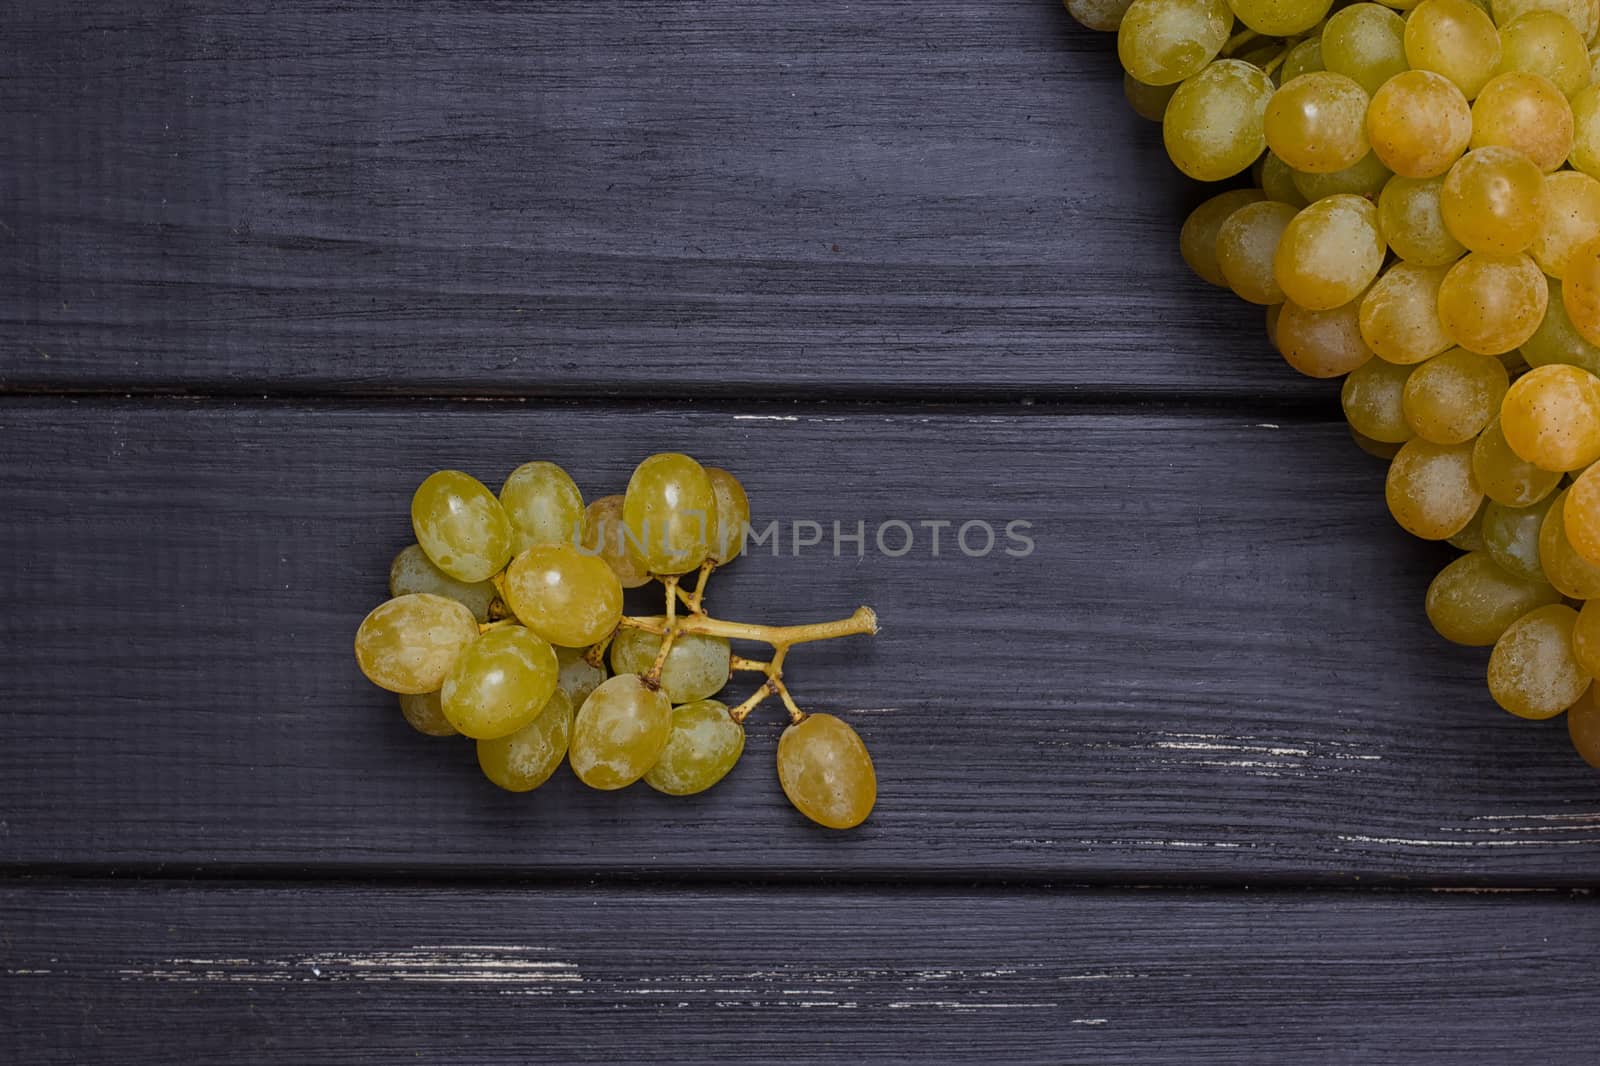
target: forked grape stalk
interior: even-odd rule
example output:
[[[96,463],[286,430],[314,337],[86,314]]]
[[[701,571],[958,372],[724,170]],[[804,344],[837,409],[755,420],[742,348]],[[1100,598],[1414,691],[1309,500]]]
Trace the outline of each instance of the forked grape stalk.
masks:
[[[769,626],[715,619],[706,610],[707,584],[714,570],[741,555],[750,514],[745,490],[733,475],[674,452],[648,456],[635,470],[624,494],[585,503],[570,475],[551,462],[529,462],[510,474],[498,496],[465,472],[442,470],[425,479],[412,500],[411,519],[417,542],[398,553],[390,569],[390,599],[373,610],[358,628],[354,649],[363,674],[398,695],[404,719],[424,735],[471,737],[484,775],[503,789],[522,793],[540,787],[565,760],[584,784],[599,790],[618,790],[641,780],[662,793],[679,796],[702,792],[723,779],[744,753],[746,717],[765,700],[777,696],[791,719],[777,747],[780,786],[797,809],[820,825],[843,830],[864,822],[877,800],[875,769],[859,736],[837,716],[802,712],[783,678],[788,652],[803,643],[877,631],[876,614],[867,606],[838,621],[796,626]],[[623,614],[623,591],[653,582],[663,589],[662,613],[636,617]],[[755,692],[733,708],[714,699],[739,671],[760,676]],[[772,650],[765,660],[734,655],[732,641],[763,643]]]
[[[1468,553],[1444,568],[1427,591],[1426,612],[1440,635],[1461,644],[1493,647],[1486,674],[1492,698],[1512,714],[1540,720],[1565,713],[1573,745],[1587,762],[1600,768],[1600,714],[1593,681],[1600,670],[1600,236],[1600,0],[1392,0],[1338,4],[1329,0],[1064,0],[1069,12],[1092,30],[1116,31],[1127,99],[1139,115],[1162,124],[1168,156],[1188,177],[1216,182],[1249,172],[1253,186],[1220,192],[1194,210],[1179,234],[1180,254],[1200,277],[1266,309],[1269,337],[1290,366],[1313,378],[1342,379],[1341,403],[1359,447],[1388,461],[1387,506],[1401,527],[1421,538],[1446,541]]]

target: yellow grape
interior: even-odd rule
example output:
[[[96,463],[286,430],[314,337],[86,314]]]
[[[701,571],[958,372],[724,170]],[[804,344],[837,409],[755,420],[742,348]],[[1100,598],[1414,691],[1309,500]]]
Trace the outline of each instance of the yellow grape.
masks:
[[[1450,264],[1466,253],[1466,248],[1450,234],[1443,220],[1440,204],[1443,178],[1415,179],[1396,176],[1385,184],[1378,200],[1380,227],[1391,249],[1402,259],[1420,266],[1442,266]]]
[[[718,701],[707,699],[688,703],[673,708],[671,736],[658,761],[644,777],[646,784],[665,794],[679,796],[696,794],[713,786],[730,772],[743,752],[745,741],[744,727],[733,720],[727,707]]]
[[[1124,96],[1137,115],[1150,121],[1160,123],[1163,119],[1167,105],[1177,88],[1177,83],[1160,86],[1150,86],[1139,81],[1130,74],[1124,74]]]
[[[1500,427],[1515,455],[1547,471],[1564,471],[1582,468],[1600,458],[1600,381],[1583,369],[1563,364],[1551,364],[1529,370],[1512,384],[1502,404]]]
[[[504,567],[513,550],[512,524],[499,500],[481,483],[464,472],[445,470],[430,475],[417,489],[410,508],[416,539],[434,565],[453,578],[468,583],[484,581]]]
[[[1228,38],[1234,16],[1224,0],[1133,0],[1122,16],[1118,31],[1118,52],[1123,68],[1136,79],[1148,85],[1166,85],[1180,82],[1200,71],[1216,56]]]
[[[674,705],[708,698],[720,692],[729,682],[731,654],[728,638],[686,633],[678,635],[670,649],[659,678],[660,689]],[[611,663],[614,674],[648,674],[658,656],[663,637],[642,630],[625,629],[618,632],[610,650]],[[651,617],[651,621],[664,622],[664,617]]]
[[[1413,438],[1414,432],[1403,416],[1403,390],[1415,366],[1394,364],[1380,359],[1371,359],[1349,374],[1341,387],[1341,405],[1352,430],[1363,437],[1384,444],[1400,444]]]
[[[608,677],[604,666],[593,666],[587,660],[586,655],[589,649],[564,648],[557,646],[556,651],[559,666],[558,687],[568,696],[574,707],[580,707],[590,692]]]
[[[516,551],[538,544],[569,543],[581,524],[584,512],[584,501],[576,484],[563,468],[551,462],[537,461],[524,464],[509,474],[498,497],[513,526]]]
[[[1529,366],[1536,367],[1554,363],[1565,363],[1581,367],[1593,374],[1600,373],[1600,349],[1581,336],[1573,325],[1565,310],[1562,283],[1547,277],[1548,304],[1546,312],[1537,330],[1524,342],[1519,350]]]
[[[779,740],[777,759],[780,783],[791,803],[805,816],[827,828],[849,829],[865,821],[876,801],[876,772],[863,742],[851,727],[831,714],[811,714],[799,723],[787,727]]]
[[[1585,41],[1593,41],[1600,22],[1600,5],[1594,0],[1491,0],[1490,7],[1493,20],[1496,25],[1504,27],[1533,12],[1548,12],[1562,17],[1571,24]]]
[[[388,589],[392,598],[412,593],[429,593],[456,600],[467,606],[478,622],[487,622],[490,606],[497,595],[494,585],[488,581],[469,583],[459,581],[436,567],[418,544],[412,544],[397,554],[391,564]]]
[[[1576,169],[1595,177],[1600,177],[1600,83],[1595,83],[1577,93],[1571,100],[1574,117],[1574,145],[1569,157],[1570,164]]]
[[[1402,408],[1407,421],[1421,438],[1437,444],[1460,444],[1473,442],[1497,414],[1508,387],[1508,372],[1497,358],[1456,348],[1423,362],[1407,381],[1403,395]]]
[[[1131,0],[1063,0],[1063,5],[1072,17],[1087,28],[1100,32],[1112,32],[1118,29]]]
[[[468,608],[456,600],[428,593],[413,593],[392,598],[371,611],[359,626],[355,641],[355,654],[361,670],[374,684],[398,694],[422,694],[440,690],[446,676],[462,651],[478,637],[478,624]]]
[[[1440,197],[1441,214],[1451,234],[1471,251],[1503,256],[1527,250],[1539,233],[1545,204],[1544,176],[1537,166],[1523,154],[1511,148],[1493,146],[1474,149],[1452,166],[1445,178]]]
[[[1555,490],[1561,479],[1560,472],[1544,470],[1517,455],[1511,448],[1501,429],[1500,420],[1496,417],[1483,431],[1474,444],[1473,471],[1480,488],[1493,502],[1512,508],[1527,508],[1546,498]]]
[[[1529,251],[1545,274],[1558,279],[1564,276],[1569,257],[1576,247],[1600,237],[1600,181],[1578,171],[1562,170],[1545,177],[1545,208],[1540,229]]]
[[[1501,59],[1501,43],[1495,24],[1484,11],[1470,0],[1423,0],[1410,13],[1404,33],[1405,54],[1410,67],[1440,73],[1455,83],[1469,99],[1474,98],[1495,72]]]
[[[623,592],[619,579],[604,559],[583,553],[569,543],[533,546],[518,554],[506,571],[502,589],[506,603],[521,622],[551,644],[573,648],[587,647],[603,640],[615,629],[622,614]]]
[[[1559,714],[1582,696],[1592,680],[1577,661],[1571,640],[1578,612],[1560,603],[1537,608],[1512,623],[1496,643],[1487,669],[1490,693],[1502,708],[1522,718],[1545,719]]]
[[[1268,150],[1258,162],[1257,184],[1268,199],[1289,204],[1297,208],[1306,206],[1308,201],[1294,183],[1294,170]]]
[[[1502,568],[1518,577],[1541,584],[1549,584],[1540,557],[1540,539],[1544,521],[1554,500],[1552,495],[1524,507],[1508,507],[1492,501],[1485,506],[1481,530],[1485,548]]]
[[[1289,49],[1278,71],[1280,84],[1285,84],[1297,76],[1326,69],[1322,54],[1322,39],[1314,37],[1303,40]]]
[[[438,737],[458,735],[443,713],[438,692],[419,694],[400,694],[398,700],[403,717],[412,728],[425,735]]]
[[[1296,188],[1309,203],[1331,196],[1346,194],[1375,199],[1383,187],[1393,177],[1392,173],[1372,151],[1352,167],[1330,173],[1292,172],[1292,181]]]
[[[742,553],[750,515],[748,496],[740,481],[727,470],[707,466],[706,472],[711,481],[715,500],[715,517],[709,558],[720,565],[729,562]]]
[[[1592,684],[1584,695],[1568,709],[1566,716],[1570,740],[1577,754],[1591,767],[1600,770],[1600,703],[1596,699],[1596,687]]]
[[[1469,444],[1441,445],[1413,438],[1401,448],[1391,463],[1386,480],[1386,498],[1391,514],[1404,529],[1421,539],[1442,540],[1459,534],[1476,516],[1483,498],[1472,474],[1472,449]]]
[[[538,717],[558,689],[559,663],[553,648],[539,636],[521,626],[511,625],[487,631],[461,653],[442,682],[441,709],[455,730],[472,739],[490,739],[513,733]]]
[[[1274,89],[1272,79],[1258,68],[1241,60],[1219,60],[1183,82],[1170,100],[1163,119],[1163,140],[1170,159],[1185,175],[1200,181],[1220,181],[1248,169],[1265,148],[1264,115]],[[1147,0],[1134,0],[1136,5]]]
[[[1566,97],[1553,82],[1539,74],[1524,72],[1508,72],[1496,76],[1487,83],[1472,105],[1472,148],[1498,146],[1515,149],[1529,158],[1543,172],[1552,172],[1564,164],[1574,145],[1574,114]]]
[[[1347,374],[1364,364],[1374,354],[1363,338],[1360,326],[1358,302],[1353,301],[1340,307],[1323,311],[1314,311],[1286,302],[1275,306],[1281,309],[1275,324],[1275,346],[1288,364],[1304,375],[1315,378],[1332,378]]]
[[[1273,37],[1286,37],[1299,35],[1311,29],[1325,17],[1331,4],[1331,0],[1228,0],[1233,12],[1244,25],[1262,35]]]
[[[476,741],[476,752],[480,769],[489,780],[501,788],[514,792],[526,792],[540,787],[552,776],[567,754],[575,711],[567,694],[558,689],[551,696],[540,714],[521,729],[504,736]]]
[[[594,690],[581,707],[573,725],[568,758],[575,773],[586,786],[603,791],[626,787],[643,777],[658,761],[672,734],[672,707],[665,694],[634,673],[612,677]]]
[[[624,498],[621,494],[596,499],[588,505],[584,513],[582,545],[585,552],[603,559],[617,577],[623,588],[637,588],[650,582],[650,573],[633,540],[624,520]]]
[[[712,527],[716,512],[716,497],[710,478],[698,462],[682,453],[659,453],[642,460],[630,478],[622,507],[627,532],[652,574],[679,574],[698,568],[711,551]]]
[[[1444,76],[1431,71],[1413,70],[1394,75],[1373,94],[1365,122],[1371,147],[1381,161],[1396,174],[1408,178],[1430,178],[1444,174],[1467,149],[1474,128],[1471,107],[1459,88]]]
[[[1560,594],[1548,584],[1521,579],[1505,571],[1484,551],[1473,551],[1455,560],[1438,573],[1427,590],[1425,608],[1429,619],[1438,633],[1447,640],[1467,646],[1492,646],[1514,622],[1531,611],[1560,601]]]
[[[1577,245],[1569,252],[1562,282],[1562,303],[1569,321],[1580,336],[1591,344],[1600,345],[1600,237]]]
[[[1494,355],[1516,348],[1536,331],[1547,307],[1548,289],[1541,271],[1528,255],[1497,257],[1473,252],[1450,267],[1439,289],[1438,304],[1440,321],[1451,340],[1470,351]]]
[[[1328,19],[1323,30],[1321,53],[1325,69],[1351,77],[1370,94],[1376,93],[1384,83],[1407,68],[1403,41],[1404,21],[1392,11],[1376,3],[1356,3],[1343,8]]]
[[[1564,529],[1569,542],[1580,557],[1593,565],[1600,566],[1600,466],[1591,466],[1580,474],[1567,491],[1565,504]]]
[[[1600,598],[1600,569],[1581,557],[1572,546],[1565,530],[1565,501],[1568,493],[1564,490],[1553,497],[1541,525],[1539,540],[1539,560],[1546,578],[1563,595],[1575,599],[1586,600]]]
[[[1198,206],[1188,217],[1180,230],[1179,241],[1180,254],[1195,274],[1212,285],[1224,288],[1229,287],[1217,260],[1217,240],[1221,227],[1234,212],[1249,204],[1261,201],[1265,198],[1259,189],[1234,189],[1215,195]]]
[[[1580,608],[1573,632],[1573,649],[1575,658],[1582,669],[1593,677],[1600,668],[1600,600],[1588,600]]]
[[[1585,39],[1565,17],[1550,11],[1532,11],[1500,26],[1502,56],[1498,72],[1525,71],[1549,78],[1569,99],[1591,83],[1591,64]]]
[[[1358,83],[1343,75],[1324,71],[1306,74],[1289,81],[1271,95],[1264,117],[1264,131],[1268,148],[1291,167],[1305,172],[1328,173],[1343,170],[1359,162],[1371,149],[1365,128],[1369,96]]]
[[[1377,209],[1370,201],[1355,195],[1337,195],[1318,200],[1299,212],[1283,231],[1274,259],[1274,274],[1286,297],[1311,310],[1328,310],[1353,300],[1369,286],[1376,276],[1384,259],[1385,246],[1378,226]]]
[[[1419,266],[1401,261],[1390,266],[1359,301],[1359,321],[1361,334],[1373,351],[1380,357],[1396,363],[1418,363],[1437,355],[1452,345],[1440,322],[1438,312],[1438,295],[1441,283],[1449,268]]]
[[[1222,274],[1232,291],[1247,301],[1259,304],[1280,303],[1285,297],[1274,276],[1274,256],[1284,231],[1298,211],[1293,206],[1268,200],[1244,205],[1228,217],[1219,230],[1216,242],[1216,256]]]

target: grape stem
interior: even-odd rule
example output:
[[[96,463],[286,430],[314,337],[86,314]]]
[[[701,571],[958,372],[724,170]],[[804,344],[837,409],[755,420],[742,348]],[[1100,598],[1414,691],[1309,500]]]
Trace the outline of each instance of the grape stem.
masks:
[[[855,635],[872,635],[879,631],[877,616],[870,607],[861,606],[849,617],[827,622],[787,626],[771,626],[718,619],[706,615],[694,616],[677,620],[674,625],[678,633],[696,634],[765,643],[777,649],[800,644]],[[637,629],[660,635],[667,634],[667,626],[653,620],[624,616],[619,623],[620,627]]]
[[[678,576],[667,576],[662,579],[665,586],[665,608],[666,612],[665,633],[655,660],[645,679],[645,684],[653,688],[659,687],[660,677],[671,649],[681,629],[677,621],[677,615],[679,580]],[[699,592],[703,591],[707,572],[702,568]]]
[[[1226,42],[1220,52],[1223,57],[1232,57],[1238,49],[1256,39],[1260,35],[1257,31],[1246,29],[1235,35]]]

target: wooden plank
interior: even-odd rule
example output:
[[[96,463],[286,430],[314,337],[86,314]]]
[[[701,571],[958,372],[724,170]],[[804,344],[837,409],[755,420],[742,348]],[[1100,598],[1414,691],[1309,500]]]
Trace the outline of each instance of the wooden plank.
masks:
[[[1176,254],[1177,226],[1198,195],[1166,162],[1158,132],[1125,107],[1111,39],[1079,29],[1059,6],[1040,0],[925,0],[711,3],[408,3],[397,0],[266,0],[141,12],[118,0],[13,5],[0,48],[5,255],[0,255],[0,390],[704,395],[1066,395],[1104,389],[1183,395],[1325,396],[1289,372],[1263,342],[1260,313],[1192,279]]]
[[[1600,780],[1568,751],[1563,724],[1516,721],[1493,707],[1481,685],[1485,655],[1439,641],[1421,615],[1422,590],[1447,552],[1406,538],[1384,513],[1381,466],[1355,450],[1339,424],[1254,425],[1231,417],[893,411],[884,408],[604,409],[505,404],[347,406],[15,400],[1,406],[0,669],[9,693],[0,724],[0,864],[239,869],[731,872],[779,876],[816,874],[1327,882],[1390,877],[1497,884],[1589,884],[1600,874]],[[840,711],[857,724],[879,763],[881,802],[868,826],[844,837],[816,830],[787,807],[771,771],[779,714],[753,719],[746,761],[707,796],[675,801],[644,790],[589,794],[566,773],[534,797],[499,794],[479,778],[469,745],[415,736],[354,667],[349,644],[358,620],[382,595],[389,557],[409,540],[408,496],[426,471],[458,465],[493,481],[529,457],[559,460],[593,493],[618,490],[640,456],[670,446],[737,469],[750,487],[757,518],[876,528],[886,521],[1032,521],[1036,550],[1026,558],[966,558],[946,540],[935,558],[925,527],[910,555],[833,558],[829,544],[775,559],[764,548],[717,578],[712,604],[725,616],[789,622],[842,616],[864,601],[881,611],[884,634],[797,651],[789,675],[807,706]]]
[[[2,890],[4,1037],[16,1062],[341,1062],[615,1062],[636,1056],[667,1062],[914,1062],[986,1059],[1016,1063],[1588,1061],[1593,1055],[1594,952],[1600,948],[1600,913],[1590,902],[1558,897],[1140,893],[1022,894],[710,891],[330,889],[65,883],[53,888],[11,885]]]

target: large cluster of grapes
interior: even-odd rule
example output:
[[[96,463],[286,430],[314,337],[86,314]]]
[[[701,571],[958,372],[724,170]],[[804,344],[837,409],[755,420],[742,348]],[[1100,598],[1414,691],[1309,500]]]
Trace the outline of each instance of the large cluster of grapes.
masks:
[[[792,719],[777,748],[780,785],[795,807],[818,824],[845,830],[863,822],[876,802],[876,771],[858,734],[835,715],[802,713],[783,679],[783,664],[793,645],[876,630],[876,616],[866,606],[840,621],[780,627],[725,621],[705,613],[706,586],[713,569],[741,555],[750,518],[746,493],[734,475],[674,452],[645,458],[632,474],[625,493],[585,503],[574,480],[556,464],[531,461],[512,472],[498,495],[459,470],[435,472],[417,488],[410,511],[417,542],[401,551],[390,568],[390,598],[367,615],[355,636],[356,659],[370,681],[398,695],[404,718],[423,734],[473,738],[481,771],[498,786],[519,793],[540,787],[565,760],[584,785],[616,790],[641,780],[664,794],[689,795],[709,789],[732,769],[744,750],[746,716],[767,697],[780,696]],[[623,590],[653,583],[665,589],[662,615],[625,616]],[[763,681],[750,697],[732,708],[715,699],[737,670],[758,673]],[[730,640],[762,641],[774,650],[766,661],[734,656]]]
[[[1064,0],[1071,14],[1091,29],[1117,32],[1127,98],[1139,115],[1162,124],[1165,149],[1178,169],[1200,181],[1219,181],[1249,172],[1254,183],[1217,194],[1194,210],[1179,234],[1180,254],[1200,277],[1266,309],[1268,336],[1290,366],[1312,378],[1342,378],[1342,405],[1359,446],[1390,462],[1385,490],[1391,514],[1409,533],[1463,549],[1427,590],[1426,613],[1442,636],[1464,645],[1491,646],[1487,686],[1499,705],[1517,716],[1542,720],[1566,712],[1572,742],[1584,760],[1600,768],[1600,709],[1591,680],[1600,675],[1600,369],[1600,48],[1600,0],[1391,0],[1343,4],[1326,0]]]

